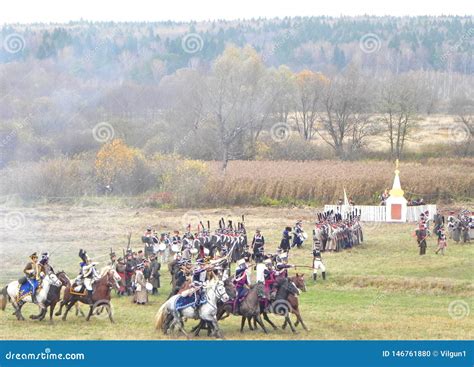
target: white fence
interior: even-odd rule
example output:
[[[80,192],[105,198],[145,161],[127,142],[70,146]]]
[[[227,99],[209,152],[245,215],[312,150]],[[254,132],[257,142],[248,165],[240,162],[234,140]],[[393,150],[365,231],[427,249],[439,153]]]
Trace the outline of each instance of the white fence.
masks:
[[[357,205],[353,206],[335,205],[324,205],[324,211],[330,211],[332,210],[337,213],[343,213],[350,212],[354,210],[360,211],[361,215],[361,221],[374,222],[386,222],[386,206],[373,206]],[[429,212],[429,218],[433,220],[433,217],[436,212],[436,205],[424,205],[420,206],[407,206],[407,222],[414,222],[418,221],[420,214],[427,211]]]

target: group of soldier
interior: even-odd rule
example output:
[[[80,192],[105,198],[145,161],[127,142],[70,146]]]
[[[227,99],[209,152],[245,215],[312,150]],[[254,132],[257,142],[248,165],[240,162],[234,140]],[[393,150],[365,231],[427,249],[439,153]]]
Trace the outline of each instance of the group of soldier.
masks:
[[[454,211],[450,211],[447,221],[444,215],[438,212],[434,215],[433,220],[434,225],[433,232],[437,239],[437,249],[434,253],[444,255],[447,247],[447,241],[448,237],[458,243],[461,239],[465,243],[470,242],[470,230],[474,228],[474,222],[470,211],[460,211],[456,216]],[[431,235],[429,213],[430,212],[426,211],[420,214],[420,215],[417,227],[415,230],[415,237],[416,237],[420,255],[425,255],[427,247],[427,240]]]

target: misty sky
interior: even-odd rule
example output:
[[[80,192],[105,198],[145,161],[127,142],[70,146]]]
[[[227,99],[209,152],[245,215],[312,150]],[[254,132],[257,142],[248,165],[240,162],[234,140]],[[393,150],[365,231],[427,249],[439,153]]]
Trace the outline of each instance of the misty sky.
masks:
[[[472,7],[468,6],[468,0],[433,1],[401,0],[394,1],[372,0],[329,0],[325,1],[307,0],[205,0],[198,1],[188,0],[169,0],[165,1],[139,0],[126,1],[122,0],[29,0],[12,0],[3,2],[0,14],[0,23],[63,22],[82,19],[100,21],[145,21],[174,20],[178,21],[218,19],[230,19],[260,17],[272,17],[326,15],[334,16],[345,15],[414,15],[467,15],[472,13]]]

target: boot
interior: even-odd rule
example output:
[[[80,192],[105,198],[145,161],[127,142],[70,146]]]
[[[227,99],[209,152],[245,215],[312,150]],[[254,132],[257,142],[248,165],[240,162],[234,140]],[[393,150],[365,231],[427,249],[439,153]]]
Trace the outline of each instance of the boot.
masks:
[[[88,293],[87,295],[88,301],[91,303],[89,304],[93,304],[93,301],[92,296],[93,292],[92,290],[88,290],[87,293]]]
[[[313,281],[316,281],[317,279],[317,273],[313,273]]]
[[[36,294],[34,293],[31,294],[32,303],[37,304],[38,304],[37,297],[36,299]]]
[[[323,280],[326,280],[326,274],[327,273],[323,272],[322,273]]]

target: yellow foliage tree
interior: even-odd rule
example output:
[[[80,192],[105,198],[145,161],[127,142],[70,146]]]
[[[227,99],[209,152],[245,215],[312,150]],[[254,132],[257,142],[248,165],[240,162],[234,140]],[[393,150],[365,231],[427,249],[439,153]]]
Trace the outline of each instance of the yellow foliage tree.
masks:
[[[119,139],[115,139],[110,142],[103,145],[96,155],[95,166],[96,174],[102,184],[107,185],[112,185],[115,181],[118,175],[130,174],[133,170],[135,158],[137,156],[137,152],[133,149],[127,146],[123,140]]]

